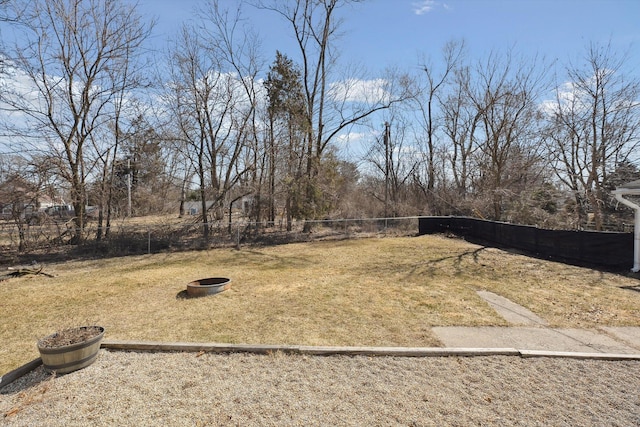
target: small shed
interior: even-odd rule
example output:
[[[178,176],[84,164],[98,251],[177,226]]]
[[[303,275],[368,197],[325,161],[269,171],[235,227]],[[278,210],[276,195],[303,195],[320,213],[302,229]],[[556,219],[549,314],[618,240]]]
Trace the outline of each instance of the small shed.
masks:
[[[187,214],[192,216],[201,215],[202,211],[202,202],[200,201],[188,201],[184,203],[184,209]],[[207,209],[210,209],[213,205],[213,201],[207,201],[206,204]]]
[[[612,192],[618,201],[635,210],[634,233],[634,265],[632,269],[633,272],[640,272],[640,205],[638,199],[634,200],[625,199],[624,196],[629,196],[639,198],[640,196],[640,180],[636,180],[625,184],[620,187],[618,187]]]

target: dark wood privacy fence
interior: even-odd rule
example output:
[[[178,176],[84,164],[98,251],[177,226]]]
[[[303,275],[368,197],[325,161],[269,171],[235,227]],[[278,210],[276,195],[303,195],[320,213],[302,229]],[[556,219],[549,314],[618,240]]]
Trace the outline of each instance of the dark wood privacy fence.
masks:
[[[630,269],[633,265],[633,256],[634,250],[633,233],[600,232],[586,231],[554,230],[543,229],[532,226],[517,225],[464,217],[420,217],[419,222],[419,235],[449,232],[473,242],[499,247],[516,249],[541,258],[580,265],[595,266],[618,270]]]

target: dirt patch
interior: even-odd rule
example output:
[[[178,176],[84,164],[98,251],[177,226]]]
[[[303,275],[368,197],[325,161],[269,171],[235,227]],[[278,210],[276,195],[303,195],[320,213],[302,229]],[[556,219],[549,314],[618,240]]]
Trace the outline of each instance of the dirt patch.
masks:
[[[42,348],[56,348],[87,341],[99,335],[105,330],[101,327],[97,326],[84,326],[82,327],[72,328],[57,332],[39,340],[38,345]]]

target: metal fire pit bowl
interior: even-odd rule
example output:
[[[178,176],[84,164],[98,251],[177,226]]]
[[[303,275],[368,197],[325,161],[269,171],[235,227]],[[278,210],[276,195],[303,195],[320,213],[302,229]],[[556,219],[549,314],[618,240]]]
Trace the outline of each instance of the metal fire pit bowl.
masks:
[[[214,277],[212,278],[207,278],[191,282],[187,284],[187,295],[190,297],[198,297],[216,294],[230,288],[232,279],[220,277]]]

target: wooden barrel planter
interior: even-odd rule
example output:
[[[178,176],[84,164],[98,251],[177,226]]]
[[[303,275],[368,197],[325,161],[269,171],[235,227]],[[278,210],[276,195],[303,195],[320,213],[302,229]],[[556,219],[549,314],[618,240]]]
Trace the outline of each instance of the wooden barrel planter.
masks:
[[[187,284],[187,293],[189,297],[198,297],[216,294],[230,288],[231,279],[222,277],[213,277],[211,278],[207,278],[191,282]]]
[[[39,340],[37,345],[39,350],[44,367],[50,371],[54,371],[58,374],[66,374],[86,367],[93,363],[97,357],[101,342],[104,336],[104,328],[99,326],[83,326],[57,332]]]

